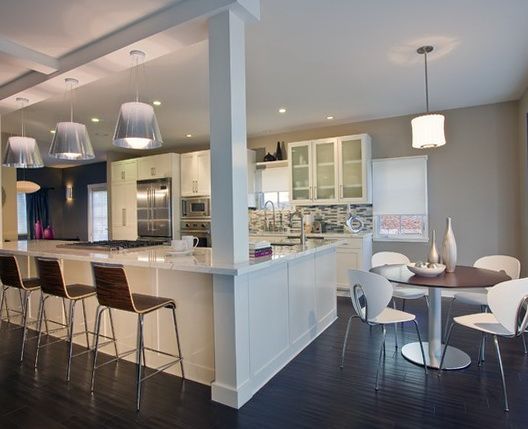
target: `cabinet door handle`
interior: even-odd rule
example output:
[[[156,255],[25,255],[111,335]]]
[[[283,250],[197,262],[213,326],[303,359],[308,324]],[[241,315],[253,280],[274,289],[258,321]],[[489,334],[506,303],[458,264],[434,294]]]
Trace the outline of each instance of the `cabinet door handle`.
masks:
[[[317,200],[317,186],[314,186],[313,189],[314,196],[314,200]]]
[[[343,185],[340,185],[340,198],[343,198]]]
[[[121,171],[121,179],[124,180],[125,180],[125,171]]]
[[[123,208],[122,211],[122,226],[126,226],[126,208]]]
[[[156,175],[156,171],[155,167],[151,167],[151,176],[155,176]]]

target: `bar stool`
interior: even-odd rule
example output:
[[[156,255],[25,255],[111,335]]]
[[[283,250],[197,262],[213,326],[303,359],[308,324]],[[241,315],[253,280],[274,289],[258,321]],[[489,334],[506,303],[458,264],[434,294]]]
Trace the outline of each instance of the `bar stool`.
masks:
[[[73,337],[84,334],[86,337],[86,345],[88,350],[74,355],[77,356],[90,352],[89,333],[86,312],[85,300],[96,295],[95,287],[83,284],[66,284],[64,280],[63,273],[58,259],[46,258],[36,258],[37,266],[41,284],[41,297],[38,316],[38,336],[34,367],[36,371],[38,365],[39,351],[42,348],[66,340],[69,344],[67,365],[66,380],[70,381],[70,375],[73,346]],[[64,314],[68,322],[64,323],[56,321],[49,321],[61,326],[60,328],[50,331],[51,333],[67,328],[67,336],[59,337],[54,341],[41,345],[42,330],[41,329],[43,319],[45,316],[45,306],[46,300],[51,296],[56,297],[69,301],[69,312]],[[81,301],[84,321],[84,332],[74,333],[75,310],[77,302]]]
[[[40,280],[37,278],[22,278],[17,259],[12,255],[0,254],[0,279],[2,283],[2,292],[0,300],[0,313],[5,303],[8,319],[10,323],[9,310],[6,298],[6,291],[10,288],[18,289],[21,303],[21,311],[11,309],[11,311],[22,315],[22,327],[14,329],[23,329],[23,335],[20,358],[21,363],[24,357],[25,345],[27,339],[28,313],[29,302],[32,292],[40,290]],[[3,322],[0,316],[0,325]],[[46,329],[47,331],[47,322]]]
[[[141,390],[141,382],[176,364],[180,364],[182,378],[185,379],[176,314],[176,304],[173,299],[146,295],[131,292],[125,270],[122,265],[92,263],[93,271],[99,305],[97,312],[95,334],[95,343],[91,382],[91,391],[94,392],[95,370],[98,368],[135,352],[137,369],[136,384],[136,410],[140,410]],[[123,310],[137,314],[138,318],[137,327],[137,347],[116,356],[116,358],[97,366],[97,358],[99,343],[99,334],[101,323],[101,317],[106,309],[111,315],[111,309]],[[178,351],[177,355],[172,354],[144,346],[144,315],[163,308],[172,309],[173,320]],[[153,373],[142,377],[142,365],[145,365],[145,349],[176,359],[155,369]]]

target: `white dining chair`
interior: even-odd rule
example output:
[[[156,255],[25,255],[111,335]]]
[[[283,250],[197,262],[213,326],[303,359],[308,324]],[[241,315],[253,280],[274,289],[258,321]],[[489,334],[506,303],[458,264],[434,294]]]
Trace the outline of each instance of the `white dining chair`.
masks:
[[[497,271],[503,271],[513,279],[519,279],[521,267],[519,260],[514,257],[505,255],[491,255],[479,258],[473,265],[474,267]],[[474,289],[470,292],[463,292],[455,293],[453,298],[450,303],[446,319],[445,335],[447,335],[447,330],[451,316],[454,302],[475,306],[479,306],[482,313],[488,311],[487,293],[490,288],[482,288],[480,289]],[[479,367],[484,362],[485,356],[485,335],[483,332],[482,336],[478,362]],[[522,340],[525,354],[528,353],[525,341],[524,334]]]
[[[425,298],[426,304],[428,305],[426,290],[421,289],[404,287],[396,283],[392,283],[393,287],[392,303],[394,308],[396,309],[396,302],[394,298],[402,299],[402,311],[405,311],[405,304],[406,300],[411,300]],[[384,252],[378,252],[372,255],[371,260],[371,266],[372,268],[385,265],[400,264],[408,265],[410,262],[409,258],[405,255],[397,252],[382,251]],[[397,330],[397,325],[395,325],[395,339],[396,347],[398,347]]]
[[[440,369],[442,369],[445,355],[455,324],[479,331],[484,334],[489,334],[493,335],[502,381],[504,399],[505,411],[509,411],[508,399],[504,372],[498,337],[512,338],[523,334],[527,327],[528,323],[528,278],[522,278],[503,282],[489,289],[487,293],[487,304],[492,313],[486,312],[455,317],[449,328],[445,346],[440,363]]]
[[[418,336],[423,360],[425,363],[425,355],[418,325],[415,315],[399,310],[393,308],[387,307],[392,298],[392,284],[384,277],[374,273],[357,270],[348,270],[351,301],[356,313],[349,317],[342,350],[341,363],[340,367],[343,368],[346,349],[351,323],[354,318],[358,318],[363,322],[370,326],[374,326],[381,325],[383,334],[383,341],[380,348],[379,357],[376,375],[376,382],[375,389],[379,390],[379,373],[382,356],[385,351],[386,330],[385,325],[409,322],[413,322]],[[425,374],[427,374],[427,365],[424,365]]]

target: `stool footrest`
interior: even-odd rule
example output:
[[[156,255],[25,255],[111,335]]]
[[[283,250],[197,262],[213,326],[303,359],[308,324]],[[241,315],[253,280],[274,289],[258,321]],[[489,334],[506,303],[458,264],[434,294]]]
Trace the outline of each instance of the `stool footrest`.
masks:
[[[184,358],[178,357],[175,360],[156,368],[154,368],[154,372],[140,379],[141,382],[146,380],[168,368],[176,364],[180,363],[183,359]],[[173,355],[172,355],[168,355],[170,356],[177,357]]]
[[[136,352],[137,350],[138,349],[134,349],[118,354],[118,356],[111,359],[99,365],[95,366],[95,369],[97,369],[108,364],[119,360],[120,359],[129,355]],[[112,341],[108,342],[105,344],[113,343]],[[101,347],[101,346],[102,345],[98,346]]]

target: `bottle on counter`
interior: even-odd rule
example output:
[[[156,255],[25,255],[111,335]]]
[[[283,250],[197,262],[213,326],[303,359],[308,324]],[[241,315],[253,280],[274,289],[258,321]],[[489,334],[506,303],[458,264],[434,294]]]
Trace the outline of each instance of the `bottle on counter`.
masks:
[[[281,142],[279,140],[277,143],[277,147],[275,156],[276,160],[282,160],[283,158],[281,146]]]

